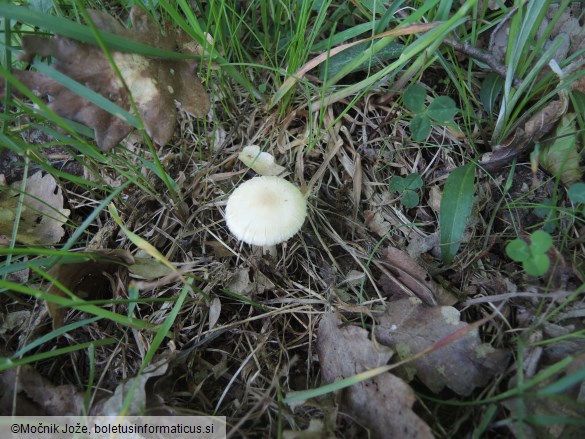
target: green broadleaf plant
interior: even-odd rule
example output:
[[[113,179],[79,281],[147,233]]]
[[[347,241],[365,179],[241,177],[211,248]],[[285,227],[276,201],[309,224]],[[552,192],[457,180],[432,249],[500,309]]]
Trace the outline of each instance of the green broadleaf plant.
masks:
[[[407,208],[412,208],[419,204],[419,197],[417,190],[421,188],[423,184],[422,178],[416,173],[407,175],[406,177],[397,176],[393,176],[390,182],[390,186],[389,187],[391,191],[396,192],[402,195],[401,200],[402,205]]]
[[[403,97],[404,105],[415,115],[410,124],[411,137],[415,141],[424,141],[430,133],[432,125],[444,126],[455,123],[453,119],[455,115],[459,110],[454,100],[446,96],[440,96],[436,98],[425,108],[426,91],[421,85],[413,84],[405,90]]]
[[[580,182],[573,184],[568,190],[568,195],[570,200],[574,203],[585,203],[585,183],[581,182]]]
[[[440,229],[440,241],[442,261],[446,264],[450,264],[453,260],[459,248],[467,223],[472,211],[474,190],[474,174],[476,163],[470,163],[452,171],[446,181],[441,202],[439,219]]]
[[[527,274],[534,276],[540,276],[546,273],[550,265],[550,261],[547,252],[551,247],[553,242],[550,234],[544,231],[540,230],[533,233],[530,238],[530,245],[523,240],[518,238],[511,241],[506,245],[506,254],[513,260],[522,263],[523,268]]]

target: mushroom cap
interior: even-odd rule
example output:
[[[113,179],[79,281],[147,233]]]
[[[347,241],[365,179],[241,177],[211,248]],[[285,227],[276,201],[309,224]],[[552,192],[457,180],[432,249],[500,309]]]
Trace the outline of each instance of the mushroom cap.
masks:
[[[297,187],[283,178],[272,176],[260,176],[247,181],[235,189],[228,200],[226,208],[226,220],[228,228],[235,237],[249,244],[261,246],[268,246],[280,243],[288,239],[298,232],[303,224],[307,213],[306,199]]]

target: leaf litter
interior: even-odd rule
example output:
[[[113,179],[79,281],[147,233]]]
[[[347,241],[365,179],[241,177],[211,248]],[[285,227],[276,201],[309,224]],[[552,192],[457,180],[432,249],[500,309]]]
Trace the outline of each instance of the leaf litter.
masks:
[[[0,186],[0,234],[11,236],[14,224],[20,210],[19,225],[16,237],[17,242],[30,245],[49,245],[58,243],[65,234],[64,225],[68,219],[71,210],[64,208],[64,200],[62,191],[57,182],[51,174],[44,174],[39,171],[27,179],[24,189],[22,206],[19,208],[21,182],[16,182],[9,186]]]
[[[159,145],[168,144],[174,132],[177,112],[176,103],[185,111],[197,117],[204,117],[210,109],[209,98],[196,76],[194,62],[187,60],[148,58],[140,55],[115,51],[109,52],[123,80],[121,81],[106,54],[98,47],[61,36],[49,37],[31,35],[22,37],[24,53],[20,58],[30,64],[36,56],[57,58],[52,67],[104,97],[125,110],[130,110],[130,95],[134,101],[139,114],[149,136]],[[94,129],[96,142],[100,149],[107,151],[115,146],[130,133],[133,127],[124,117],[112,113],[89,101],[56,80],[39,71],[15,71],[13,75],[40,97],[50,99],[48,106],[58,115],[81,123]],[[130,11],[131,29],[124,28],[115,18],[101,11],[88,10],[91,19],[98,29],[151,46],[173,51],[177,48],[184,53],[195,54],[199,49],[184,32],[177,31],[167,23],[165,27],[166,36],[161,34],[159,27],[145,11],[134,6]],[[3,79],[0,83],[0,95],[5,94]]]
[[[399,376],[410,382],[416,375],[432,392],[437,393],[447,387],[462,396],[469,396],[476,387],[483,387],[495,376],[502,373],[506,368],[509,355],[506,351],[495,349],[490,345],[481,342],[478,331],[474,330],[469,333],[422,357],[414,360],[399,369]],[[460,313],[456,308],[449,306],[429,307],[416,298],[408,298],[389,303],[385,313],[377,317],[378,324],[374,330],[374,334],[379,342],[393,348],[401,360],[406,359],[432,346],[436,343],[452,335],[457,331],[467,327],[467,323],[460,321]]]
[[[357,419],[376,437],[429,438],[433,437],[430,428],[411,409],[415,401],[414,392],[403,380],[387,372],[355,384],[341,391],[341,405]],[[332,383],[340,379],[348,378],[367,370],[386,365],[394,353],[386,347],[374,344],[370,339],[367,331],[357,326],[343,323],[335,313],[327,313],[322,317],[318,330],[317,350],[324,383]]]

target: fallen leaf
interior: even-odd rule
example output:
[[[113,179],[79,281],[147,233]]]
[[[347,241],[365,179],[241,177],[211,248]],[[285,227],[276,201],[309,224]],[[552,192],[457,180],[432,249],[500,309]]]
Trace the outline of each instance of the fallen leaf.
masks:
[[[498,373],[506,367],[507,352],[495,349],[488,344],[481,343],[476,329],[467,334],[426,355],[409,363],[404,367],[400,368],[398,374],[409,382],[416,375],[433,392],[438,393],[446,386],[461,396],[468,396],[477,387],[483,387]],[[378,324],[375,328],[374,333],[378,341],[394,349],[401,360],[410,357],[459,330],[469,325],[460,321],[459,311],[451,306],[428,307],[415,297],[388,303],[387,311],[378,317]]]
[[[384,373],[341,390],[341,406],[371,430],[372,437],[407,438],[432,438],[431,429],[411,410],[416,398],[411,388],[401,379],[389,373]],[[336,314],[330,313],[323,316],[318,328],[317,351],[324,383],[331,383],[386,364],[392,356],[392,351],[386,347],[372,343],[366,330],[354,325],[344,325]]]
[[[58,243],[65,233],[63,225],[68,219],[70,211],[63,208],[63,196],[62,191],[53,177],[49,174],[44,175],[39,171],[27,179],[24,191],[25,192],[16,241],[29,245],[50,245]],[[19,189],[22,182],[14,182],[11,187],[5,186],[0,188],[0,234],[11,236],[14,223],[16,218],[20,193]]]
[[[203,117],[208,113],[210,106],[208,97],[195,74],[195,63],[191,60],[148,58],[136,54],[111,51],[110,53],[134,100],[139,114],[148,133],[156,143],[163,145],[169,142],[173,134],[177,112],[175,102],[185,111],[197,117]],[[58,59],[53,65],[55,69],[103,96],[127,111],[131,108],[127,89],[118,77],[109,60],[99,47],[60,36],[51,38],[35,35],[27,35],[22,38],[23,60],[30,62],[36,55]],[[106,151],[114,147],[132,130],[132,126],[121,118],[104,110],[42,73],[34,71],[13,71],[14,76],[36,94],[49,100],[49,107],[60,116],[79,122],[94,129],[96,142],[100,149]],[[124,28],[116,19],[105,13],[93,10],[88,11],[97,28],[148,45],[167,50],[178,50],[187,53],[194,53],[193,43],[183,31],[175,31],[169,26],[165,26],[166,34],[162,35],[157,24],[141,8],[133,7],[130,13],[131,29]],[[4,81],[0,81],[0,96],[5,93]]]
[[[92,415],[97,416],[118,416],[125,404],[125,400],[131,390],[133,390],[129,407],[125,415],[132,416],[138,416],[147,413],[149,409],[157,409],[161,403],[153,392],[148,391],[146,384],[150,379],[164,375],[167,371],[170,362],[174,355],[174,352],[168,352],[158,360],[151,363],[143,370],[142,374],[127,381],[117,386],[114,395],[97,403],[92,410]]]
[[[553,140],[545,143],[542,147],[539,156],[539,160],[541,165],[544,169],[555,177],[559,177],[564,184],[568,186],[580,181],[583,176],[583,171],[580,164],[581,156],[581,148],[578,142],[578,132],[576,124],[576,113],[571,113],[563,116],[555,131]]]
[[[14,282],[22,285],[27,284],[30,276],[30,268],[26,268],[24,269],[8,273],[6,277],[8,281]],[[28,257],[23,257],[20,261],[25,263],[29,261]],[[1,242],[0,245],[1,248]]]
[[[166,265],[150,256],[146,256],[146,252],[143,252],[144,256],[134,256],[134,263],[128,267],[128,271],[134,275],[146,279],[154,279],[163,277],[175,272]]]
[[[365,210],[364,213],[364,219],[365,223],[369,230],[381,237],[385,236],[392,230],[392,225],[387,221],[383,217],[379,211],[375,210]]]
[[[103,249],[92,253],[95,260],[74,264],[59,264],[49,269],[49,274],[67,289],[83,299],[94,300],[99,293],[101,300],[104,293],[109,293],[110,298],[114,296],[109,276],[121,270],[127,270],[126,266],[134,264],[134,259],[128,251],[120,249]],[[53,320],[53,329],[63,326],[66,310],[53,302],[47,302],[47,306]],[[65,293],[55,284],[51,284],[48,290],[48,294],[65,297]]]
[[[236,271],[227,281],[224,285],[225,289],[233,293],[246,296],[250,294],[253,289],[253,285],[250,279],[249,269],[243,268]]]
[[[550,131],[567,110],[568,102],[564,95],[561,95],[561,100],[550,102],[539,112],[527,121],[522,128],[518,128],[513,135],[504,141],[502,145],[498,145],[494,147],[494,151],[484,155],[479,165],[489,172],[494,171],[499,169],[516,158],[527,152],[532,145]]]
[[[18,368],[11,368],[0,374],[0,416],[7,416],[15,414],[20,415],[57,416],[80,416],[83,408],[83,394],[77,391],[73,385],[60,385],[56,386],[30,366],[25,365]]]
[[[14,329],[23,327],[24,325],[29,319],[31,315],[31,312],[27,310],[23,310],[19,311],[15,311],[4,315],[4,316],[0,314],[0,335],[2,335],[9,331],[13,331]]]
[[[438,303],[451,305],[457,302],[457,298],[451,293],[435,282],[427,271],[415,261],[405,252],[396,248],[389,247],[384,250],[382,255],[384,267],[390,272],[382,275],[379,281],[381,287],[384,292],[395,300],[398,298],[403,298],[407,296],[418,298],[430,305],[434,305]]]
[[[218,321],[221,313],[221,302],[219,298],[213,298],[209,307],[209,311],[208,322],[210,332],[214,328]]]

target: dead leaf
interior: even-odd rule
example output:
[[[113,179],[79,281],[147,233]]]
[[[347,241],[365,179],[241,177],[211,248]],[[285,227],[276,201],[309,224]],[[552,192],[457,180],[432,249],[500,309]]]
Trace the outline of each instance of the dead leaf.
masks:
[[[422,357],[409,363],[404,368],[400,368],[400,375],[409,382],[416,375],[432,392],[439,393],[445,385],[461,396],[468,396],[477,387],[483,387],[498,373],[506,367],[507,352],[493,348],[488,344],[481,343],[477,330],[473,331]],[[374,334],[380,342],[393,348],[401,359],[408,358],[461,329],[469,325],[460,321],[459,311],[451,306],[428,307],[415,297],[389,303],[386,312],[378,318],[379,325],[375,329]]]
[[[210,332],[214,328],[218,321],[221,313],[221,302],[218,297],[213,298],[209,307],[209,311],[208,322]]]
[[[92,256],[95,260],[74,264],[58,264],[49,270],[49,274],[71,292],[84,299],[97,299],[97,294],[101,295],[99,298],[109,291],[109,298],[114,297],[109,276],[117,272],[127,270],[126,266],[134,264],[134,259],[128,251],[121,249],[104,249],[87,254]],[[53,328],[57,329],[63,325],[66,310],[53,302],[47,302],[47,306],[53,320]],[[51,284],[47,293],[61,297],[65,297],[65,293],[55,284]]]
[[[27,268],[13,272],[7,274],[6,279],[10,281],[23,285],[27,283],[29,279],[30,273],[30,268]],[[24,257],[20,260],[25,263],[29,261],[28,257]],[[0,245],[1,248],[1,242]]]
[[[365,210],[364,213],[364,219],[365,223],[369,230],[381,237],[385,236],[392,230],[392,225],[387,221],[383,217],[379,211],[375,210]]]
[[[53,177],[49,174],[44,175],[39,171],[27,179],[25,187],[25,192],[17,236],[16,238],[18,242],[29,245],[50,245],[58,243],[65,233],[63,225],[68,219],[70,211],[63,208],[63,196],[62,191]],[[14,223],[16,219],[19,197],[19,189],[22,182],[14,182],[11,187],[0,187],[0,234],[11,236]]]
[[[144,57],[136,54],[111,51],[111,55],[132,95],[147,132],[157,144],[163,145],[169,142],[173,134],[177,112],[175,102],[185,111],[197,117],[204,117],[210,109],[209,98],[195,74],[195,65],[193,61]],[[131,108],[127,89],[117,76],[108,59],[99,47],[60,36],[51,38],[28,34],[22,38],[23,60],[31,62],[35,55],[57,58],[54,68],[105,97],[126,110]],[[106,151],[118,144],[132,129],[131,125],[121,118],[110,113],[91,103],[69,89],[41,73],[32,71],[13,71],[16,78],[38,95],[49,100],[49,107],[60,116],[79,122],[94,129],[96,142],[100,149]],[[193,53],[192,43],[184,32],[174,30],[166,25],[166,34],[162,35],[157,24],[141,8],[133,7],[130,13],[132,28],[127,30],[117,20],[105,13],[92,10],[88,11],[97,28],[148,45],[168,50],[178,50],[188,53]],[[0,81],[0,96],[5,93],[4,81]]]
[[[435,282],[427,271],[415,261],[405,252],[396,248],[389,247],[384,250],[382,262],[384,266],[389,272],[386,274],[382,275],[379,281],[381,287],[385,293],[394,299],[408,297],[417,297],[429,305],[442,304],[453,304],[457,302],[457,298],[451,293]]]
[[[253,289],[253,285],[250,279],[249,268],[243,268],[236,271],[227,281],[224,285],[224,288],[230,292],[245,296],[250,294]]]
[[[18,368],[8,369],[0,375],[0,416],[12,415],[13,411],[18,415],[59,416],[71,415],[76,416],[80,415],[83,407],[83,394],[77,391],[73,385],[60,385],[56,386],[30,366],[25,365]]]
[[[518,128],[513,135],[504,141],[502,145],[497,145],[493,147],[494,151],[483,156],[480,165],[488,171],[494,171],[499,169],[516,158],[527,152],[534,142],[539,140],[553,128],[557,122],[567,110],[568,102],[565,96],[561,94],[561,100],[549,102],[544,108],[525,123],[523,128]]]
[[[433,438],[431,430],[411,409],[415,401],[414,392],[403,380],[389,373],[384,373],[341,390],[341,405],[370,429],[373,437],[408,438]],[[324,382],[329,383],[387,364],[392,355],[392,351],[386,347],[372,343],[366,330],[354,325],[344,325],[336,314],[331,313],[323,315],[318,330],[317,351]]]
[[[571,113],[563,116],[555,131],[553,140],[545,143],[542,148],[539,155],[539,160],[541,165],[544,169],[555,177],[559,177],[564,184],[568,186],[581,180],[583,176],[583,171],[580,164],[581,156],[581,148],[578,142],[578,132],[576,124],[576,113]]]
[[[556,101],[549,102],[543,109],[525,123],[524,130],[530,139],[532,141],[540,139],[554,127],[556,123],[563,115],[567,111],[568,103],[567,98]]]
[[[21,328],[29,319],[31,315],[31,311],[26,310],[12,312],[5,315],[0,314],[0,335],[2,335],[9,331],[12,331],[17,328]]]
[[[128,267],[128,271],[134,275],[147,280],[160,278],[175,273],[171,268],[152,257],[146,255],[146,251],[143,256],[134,256],[134,263]]]
[[[126,415],[135,416],[143,415],[150,407],[154,408],[158,408],[160,402],[153,393],[147,390],[147,380],[164,375],[169,367],[169,363],[174,356],[174,352],[167,352],[164,356],[148,365],[139,376],[128,380],[118,386],[112,396],[97,403],[92,410],[92,415],[99,416],[116,416],[121,412],[124,405],[125,399],[130,391],[134,389]],[[152,407],[153,405],[158,407]]]

